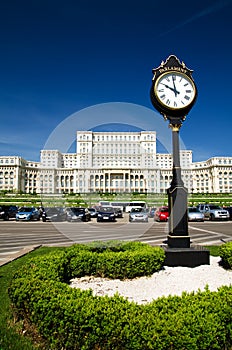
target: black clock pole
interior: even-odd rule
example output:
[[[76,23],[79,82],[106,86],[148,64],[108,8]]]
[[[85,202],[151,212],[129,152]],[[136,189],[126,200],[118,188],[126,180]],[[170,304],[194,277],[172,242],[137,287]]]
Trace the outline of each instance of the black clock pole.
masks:
[[[183,248],[190,248],[190,238],[188,234],[188,230],[187,199],[188,194],[181,177],[180,157],[179,142],[179,130],[181,126],[181,121],[177,124],[169,123],[172,130],[173,156],[172,181],[170,187],[167,191],[168,195],[168,202],[170,214],[169,223],[168,246],[174,248],[180,247]]]
[[[193,267],[205,264],[209,264],[209,251],[201,247],[191,247],[190,237],[188,231],[188,192],[184,185],[181,175],[179,139],[179,132],[183,118],[180,118],[177,123],[177,118],[168,118],[170,122],[170,126],[172,130],[173,161],[172,176],[172,180],[169,188],[167,189],[169,210],[170,214],[168,223],[169,229],[167,240],[167,247],[164,247],[165,253],[165,260],[164,264],[167,266],[184,266]]]

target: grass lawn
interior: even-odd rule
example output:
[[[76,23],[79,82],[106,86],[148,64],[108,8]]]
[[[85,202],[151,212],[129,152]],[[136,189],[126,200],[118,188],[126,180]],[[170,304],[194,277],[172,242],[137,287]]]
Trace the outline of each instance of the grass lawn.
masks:
[[[22,324],[14,322],[14,317],[12,309],[11,310],[10,300],[8,296],[8,287],[13,275],[17,269],[21,267],[29,258],[36,256],[42,256],[52,251],[57,250],[66,249],[64,248],[58,248],[42,247],[10,263],[0,267],[0,333],[0,350],[34,350],[39,349],[48,350],[38,338],[34,339],[28,334],[23,334],[22,331],[24,328]],[[218,246],[209,246],[208,248],[211,254],[209,255],[218,256]]]

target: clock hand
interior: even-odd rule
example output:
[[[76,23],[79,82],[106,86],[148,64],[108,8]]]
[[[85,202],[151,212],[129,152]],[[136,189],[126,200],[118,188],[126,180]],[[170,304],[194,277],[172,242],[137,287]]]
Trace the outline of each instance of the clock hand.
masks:
[[[165,87],[169,89],[175,93],[175,96],[180,93],[180,92],[176,90],[176,89],[169,86],[163,83],[159,83],[161,84],[165,86]]]
[[[176,90],[175,81],[174,76],[172,76],[173,86],[174,86],[174,90],[173,90],[175,94],[176,97],[178,93],[179,95],[179,91]]]

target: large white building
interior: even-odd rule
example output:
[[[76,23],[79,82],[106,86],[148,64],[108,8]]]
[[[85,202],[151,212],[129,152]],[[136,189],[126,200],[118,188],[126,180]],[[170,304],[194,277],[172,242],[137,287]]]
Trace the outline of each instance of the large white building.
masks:
[[[12,156],[0,156],[0,190],[10,190],[18,192],[33,193],[72,193],[107,192],[130,192],[165,193],[171,182],[172,176],[172,154],[157,153],[156,131],[118,132],[77,131],[76,153],[62,153],[58,150],[41,150],[40,162],[27,161],[20,157]],[[192,150],[180,150],[180,157],[183,181],[189,192],[200,193],[232,193],[232,157],[214,157],[202,162],[192,162]]]

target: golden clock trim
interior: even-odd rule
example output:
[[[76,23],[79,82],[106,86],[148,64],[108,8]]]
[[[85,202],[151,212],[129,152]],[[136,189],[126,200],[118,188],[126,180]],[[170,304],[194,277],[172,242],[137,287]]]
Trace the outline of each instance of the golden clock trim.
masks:
[[[185,73],[175,70],[169,70],[163,73],[157,78],[153,87],[155,97],[160,104],[166,108],[170,110],[181,110],[189,107],[192,103],[196,97],[196,89],[194,81],[187,75]],[[158,90],[158,88],[157,87],[161,79],[162,79],[167,75],[172,75],[172,74],[176,75],[181,76],[190,83],[191,86],[193,90],[192,96],[189,103],[186,104],[182,106],[174,107],[167,105],[169,104],[164,103],[160,97],[157,92]]]

